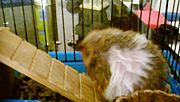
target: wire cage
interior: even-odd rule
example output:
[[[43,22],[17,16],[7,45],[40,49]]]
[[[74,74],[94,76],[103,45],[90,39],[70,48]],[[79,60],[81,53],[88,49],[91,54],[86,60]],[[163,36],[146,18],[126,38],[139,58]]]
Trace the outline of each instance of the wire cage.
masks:
[[[0,26],[9,27],[12,32],[39,48],[45,51],[50,55],[55,58],[71,66],[76,69],[80,72],[86,72],[86,68],[84,66],[80,52],[78,50],[78,45],[81,40],[86,36],[88,32],[94,29],[98,29],[110,27],[114,27],[119,28],[125,30],[131,30],[145,34],[147,38],[152,40],[155,43],[159,45],[162,50],[162,52],[166,58],[170,67],[170,75],[168,76],[169,84],[171,85],[172,93],[180,94],[180,86],[178,86],[180,82],[180,63],[179,58],[180,54],[180,46],[179,37],[180,29],[179,25],[180,19],[180,0],[0,0]]]

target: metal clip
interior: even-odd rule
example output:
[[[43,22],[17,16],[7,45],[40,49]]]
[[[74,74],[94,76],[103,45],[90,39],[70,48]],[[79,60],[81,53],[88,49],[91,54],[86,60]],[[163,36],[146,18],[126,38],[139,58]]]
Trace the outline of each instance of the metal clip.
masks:
[[[56,45],[61,45],[62,43],[60,41],[56,41]]]
[[[3,21],[3,25],[8,25],[9,23],[10,22],[6,22],[4,23]]]

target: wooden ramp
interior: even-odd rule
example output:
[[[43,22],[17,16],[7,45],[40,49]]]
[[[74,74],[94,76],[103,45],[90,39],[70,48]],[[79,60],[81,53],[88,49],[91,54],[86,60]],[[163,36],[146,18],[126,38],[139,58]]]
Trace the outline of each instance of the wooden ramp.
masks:
[[[95,91],[94,84],[87,76],[87,75],[79,73],[77,71],[70,67],[65,65],[61,62],[57,60],[50,57],[47,53],[42,51],[38,49],[34,46],[27,42],[22,40],[21,38],[10,32],[8,28],[1,27],[0,30],[0,61],[5,64],[14,69],[40,83],[53,90],[70,99],[73,101],[92,102],[99,102],[99,101],[96,97],[96,93]]]

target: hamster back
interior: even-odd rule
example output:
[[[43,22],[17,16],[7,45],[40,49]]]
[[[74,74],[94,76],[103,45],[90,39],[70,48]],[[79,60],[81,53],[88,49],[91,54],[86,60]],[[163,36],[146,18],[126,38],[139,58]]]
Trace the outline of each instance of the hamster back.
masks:
[[[118,96],[126,96],[137,90],[148,89],[154,90],[157,89],[164,90],[163,81],[165,80],[166,72],[165,64],[165,60],[158,47],[149,40],[146,39],[145,35],[136,32],[130,31],[122,31],[118,29],[114,28],[109,28],[101,30],[94,30],[89,33],[80,44],[84,63],[88,70],[88,74],[96,83],[96,89],[101,97],[111,101]]]

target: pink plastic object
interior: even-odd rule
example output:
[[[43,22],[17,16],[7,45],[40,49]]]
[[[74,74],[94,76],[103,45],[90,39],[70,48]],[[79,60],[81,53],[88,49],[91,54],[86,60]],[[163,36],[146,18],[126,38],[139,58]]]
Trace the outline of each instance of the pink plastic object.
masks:
[[[147,2],[145,6],[143,8],[142,12],[140,11],[142,10],[139,10],[135,11],[135,13],[140,19],[140,16],[142,21],[147,27],[148,25],[149,22],[149,28],[154,29],[155,28],[159,28],[161,24],[164,24],[165,18],[160,12],[156,11],[153,10],[150,5],[150,2]],[[152,16],[151,17],[149,21],[149,19],[150,15]],[[151,14],[150,13],[150,9],[151,10]],[[142,14],[142,15],[141,17],[141,12]]]
[[[165,18],[162,14],[159,14],[161,12],[155,11],[152,10],[150,15],[150,10],[142,10],[142,17],[141,14],[141,10],[137,10],[136,12],[135,10],[135,14],[140,18],[140,16],[142,21],[147,27],[149,22],[149,28],[153,29],[156,28],[160,27],[161,24],[164,24]],[[150,16],[150,21],[149,19]],[[159,15],[159,19],[158,16]]]

